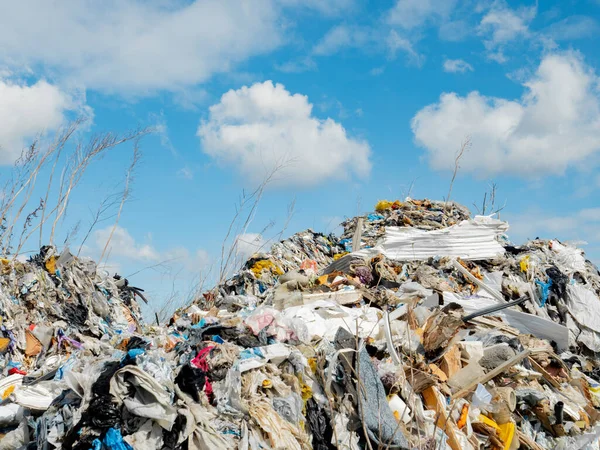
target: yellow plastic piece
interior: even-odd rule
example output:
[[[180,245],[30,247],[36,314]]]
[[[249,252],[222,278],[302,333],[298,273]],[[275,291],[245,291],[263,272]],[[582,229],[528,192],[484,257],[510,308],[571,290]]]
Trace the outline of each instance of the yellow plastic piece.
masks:
[[[493,420],[489,418],[482,414],[479,414],[479,419],[482,423],[498,430],[499,439],[500,438],[504,444],[504,450],[509,450],[511,446],[513,439],[515,435],[515,425],[512,421],[505,424],[499,425]]]
[[[271,380],[265,379],[267,380],[263,380],[262,385],[263,388],[267,389],[272,388],[272,384]]]
[[[5,352],[10,344],[10,339],[8,338],[0,338],[0,352]],[[0,322],[1,324],[1,320]]]
[[[381,212],[386,211],[392,209],[396,210],[401,208],[404,205],[398,200],[396,200],[392,202],[387,200],[379,200],[375,206],[375,211],[377,212]]]
[[[529,269],[529,263],[530,257],[531,256],[527,255],[520,260],[520,268],[522,272],[527,272]]]
[[[317,370],[317,359],[313,357],[314,358],[309,358],[308,361],[309,366],[312,372],[316,374]]]
[[[479,415],[479,420],[486,425],[490,426],[498,430],[500,429],[497,423],[493,420],[489,418],[482,414]]]
[[[318,277],[315,283],[318,285],[321,285],[326,284],[329,277],[329,275],[323,275],[319,277]]]
[[[333,256],[334,261],[336,261],[338,260],[349,253],[350,252],[341,252],[343,253],[338,253]]]
[[[511,446],[513,439],[515,435],[515,424],[511,422],[506,423],[498,426],[500,439],[504,442],[505,446],[504,445],[504,450],[509,450]]]
[[[45,266],[49,273],[54,274],[56,271],[56,258],[53,256],[46,261]]]
[[[392,207],[393,203],[389,201],[385,200],[382,200],[378,201],[375,207],[375,210],[378,212],[382,212],[387,210],[392,209]]]
[[[311,388],[307,385],[306,384],[302,384],[301,387],[301,395],[304,402],[305,402],[311,398],[313,397],[313,392]]]
[[[270,270],[272,274],[278,275],[282,275],[283,271],[275,265],[272,261],[268,260],[259,260],[252,266],[250,270],[252,271],[256,278],[260,278],[260,276],[263,270]]]
[[[11,385],[13,386],[9,386],[2,394],[2,400],[4,400],[8,398],[13,392],[15,389],[15,385]]]

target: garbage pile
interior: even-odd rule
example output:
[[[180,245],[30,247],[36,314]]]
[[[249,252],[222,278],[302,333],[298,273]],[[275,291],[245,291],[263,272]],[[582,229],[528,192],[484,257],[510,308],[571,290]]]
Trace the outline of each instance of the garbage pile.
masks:
[[[94,263],[48,247],[26,263],[0,260],[4,367],[0,387],[0,449],[299,449],[464,449],[600,449],[600,363],[594,355],[600,350],[600,272],[578,249],[555,240],[536,240],[514,247],[506,238],[507,224],[492,217],[471,217],[465,208],[451,203],[408,200],[377,203],[376,212],[345,221],[341,237],[305,231],[274,245],[268,253],[255,254],[236,275],[177,312],[165,326],[143,324],[136,301],[143,294],[124,280],[98,271]]]

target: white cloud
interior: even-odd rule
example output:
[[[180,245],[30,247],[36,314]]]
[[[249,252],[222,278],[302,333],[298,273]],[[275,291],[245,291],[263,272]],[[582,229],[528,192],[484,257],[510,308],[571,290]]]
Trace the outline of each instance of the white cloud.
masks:
[[[203,151],[225,166],[234,168],[241,172],[246,180],[258,183],[278,165],[285,165],[276,175],[279,185],[307,186],[314,185],[332,179],[346,179],[352,174],[365,178],[370,172],[370,147],[365,141],[349,137],[343,126],[330,118],[322,120],[312,115],[313,106],[305,95],[289,93],[283,85],[267,81],[227,92],[221,98],[220,102],[210,107],[208,119],[201,121],[197,134],[201,139]]]
[[[172,98],[174,103],[182,108],[182,109],[190,111],[198,111],[201,106],[206,104],[210,96],[205,88],[198,86],[191,87],[188,87],[172,92]]]
[[[408,56],[409,61],[419,66],[423,63],[425,57],[415,50],[415,46],[422,37],[422,31],[428,26],[445,27],[444,32],[440,27],[440,35],[449,40],[462,40],[466,34],[460,27],[464,25],[461,21],[458,27],[451,26],[450,18],[457,4],[457,0],[396,0],[393,7],[388,10],[385,14],[384,20],[375,25],[367,26],[340,24],[333,27],[321,38],[313,48],[312,54],[316,56],[331,55],[347,49],[359,49],[368,54],[387,53],[389,58],[394,59],[400,51]]]
[[[204,249],[199,249],[194,253],[190,252],[187,248],[179,246],[169,250],[161,254],[161,259],[167,262],[167,263],[176,267],[181,267],[188,272],[197,273],[210,267],[212,259],[208,253]]]
[[[496,62],[500,64],[503,64],[507,62],[509,58],[505,55],[503,50],[499,50],[495,51],[492,51],[487,54],[488,59],[489,59]]]
[[[80,113],[90,115],[92,111],[84,106],[85,100],[81,94],[71,95],[58,87],[40,79],[34,84],[29,85],[13,81],[0,79],[0,164],[10,164],[20,155],[22,148],[28,144],[28,140],[41,133],[53,131],[63,125],[68,111],[76,111]]]
[[[456,73],[464,73],[468,71],[474,71],[473,67],[465,61],[461,59],[445,59],[443,64],[443,68],[445,72]]]
[[[317,10],[320,13],[330,16],[335,16],[352,9],[356,6],[356,0],[278,0],[278,2],[286,6],[301,7],[307,9]]]
[[[396,57],[399,50],[401,50],[407,54],[415,64],[420,65],[424,62],[424,56],[420,55],[415,51],[411,42],[407,39],[399,35],[395,30],[391,30],[388,36],[386,41],[390,54],[392,58]]]
[[[266,241],[261,234],[253,233],[247,233],[236,236],[236,244],[237,255],[241,258],[245,260],[251,257],[254,253],[261,252],[265,252],[269,250],[266,246],[267,242]]]
[[[67,80],[73,80],[90,88],[141,94],[163,89],[175,91],[204,82],[214,74],[230,71],[234,65],[251,56],[271,51],[283,43],[280,4],[275,0],[207,0],[166,2],[162,0],[137,1],[133,0],[109,0],[102,2],[67,0],[56,2],[33,0],[26,2],[4,2],[0,19],[0,59],[14,68],[30,67],[47,70]]]
[[[407,30],[411,30],[424,25],[427,21],[443,19],[449,16],[456,4],[456,0],[397,0],[394,6],[388,13],[388,20],[390,24],[395,25]]]
[[[498,44],[508,42],[513,40],[520,36],[527,35],[529,31],[528,27],[529,23],[536,15],[536,7],[523,8],[516,10],[511,9],[502,2],[497,2],[493,8],[482,18],[480,25],[482,32],[489,33],[493,44]]]
[[[537,237],[544,239],[558,239],[562,241],[578,242],[582,244],[589,258],[600,265],[600,208],[596,207],[577,210],[561,215],[552,215],[544,211],[536,210],[520,214],[509,214],[503,218],[508,219],[510,225],[509,234],[510,239],[518,244]]]
[[[448,21],[443,23],[440,25],[438,34],[441,39],[447,41],[454,42],[458,42],[464,40],[471,32],[471,25],[465,20],[460,19],[458,20]]]
[[[135,240],[125,228],[117,226],[114,231],[107,250],[111,257],[123,257],[135,261],[146,261],[151,262],[160,260],[160,255],[152,245],[148,244],[138,244]],[[111,225],[95,231],[94,236],[97,249],[102,250],[105,246],[110,236],[113,226]]]
[[[181,269],[190,273],[196,273],[209,267],[212,261],[210,256],[204,249],[199,249],[192,253],[187,248],[179,246],[162,251],[157,250],[151,243],[138,243],[125,227],[117,226],[110,241],[105,257],[105,263],[113,267],[110,271],[119,271],[121,266],[132,269],[136,263],[148,265],[160,264],[165,271],[177,272]],[[110,235],[113,225],[94,231],[94,241],[92,247],[83,247],[83,253],[98,260]]]
[[[589,38],[597,35],[600,30],[600,27],[597,21],[590,17],[584,16],[577,15],[567,17],[549,26],[544,31],[543,29],[542,34],[547,36],[556,41]]]
[[[373,34],[373,30],[367,28],[343,25],[337,25],[328,31],[325,35],[314,47],[312,51],[314,55],[323,56],[334,54],[345,48],[359,48],[373,44],[375,38]]]
[[[481,174],[511,173],[530,178],[550,174],[560,174],[569,166],[585,165],[589,167],[597,163],[600,155],[600,99],[598,93],[599,79],[577,53],[563,53],[545,56],[534,75],[524,82],[525,92],[521,99],[513,100],[485,96],[474,90],[463,98],[455,93],[442,93],[439,102],[425,107],[414,116],[411,125],[417,144],[426,149],[430,165],[436,169],[452,169],[457,148],[467,135],[472,137],[472,148],[460,162],[461,170]]]
[[[438,28],[438,37],[442,40],[454,42],[462,41],[473,32],[472,16],[476,13],[471,1],[461,2],[455,0],[396,0],[394,5],[386,14],[387,23],[398,31],[402,31],[404,37],[409,39],[413,45],[422,38],[426,29],[431,28]]]
[[[537,6],[526,7],[522,7],[518,9],[511,9],[503,0],[497,0],[490,9],[484,16],[481,21],[478,28],[481,35],[485,37],[484,44],[489,54],[489,58],[501,63],[507,60],[504,54],[503,50],[506,44],[519,38],[523,38],[529,36],[529,23],[535,18],[537,11]]]
[[[328,31],[325,35],[313,48],[313,54],[317,56],[323,56],[335,54],[345,49],[360,49],[369,53],[382,52],[387,52],[390,58],[394,59],[399,51],[406,53],[410,60],[416,64],[420,64],[423,58],[414,49],[410,40],[402,36],[395,30],[390,30],[344,25],[337,25]]]
[[[588,221],[596,222],[600,222],[600,207],[596,207],[594,208],[587,208],[579,211],[578,216],[582,219]]]
[[[173,156],[177,156],[177,152],[172,143],[169,136],[169,131],[166,118],[161,110],[160,114],[152,113],[149,114],[149,121],[153,123],[152,128],[153,133],[159,137],[161,145],[170,152]]]

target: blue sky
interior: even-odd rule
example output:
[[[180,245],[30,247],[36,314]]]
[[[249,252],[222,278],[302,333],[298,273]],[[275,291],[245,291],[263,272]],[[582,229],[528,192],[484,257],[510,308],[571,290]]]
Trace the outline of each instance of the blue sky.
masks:
[[[142,163],[136,168],[132,195],[123,211],[111,242],[109,266],[125,275],[142,270],[130,279],[148,290],[155,310],[173,293],[183,302],[200,272],[214,279],[223,240],[243,191],[250,193],[276,164],[282,166],[265,191],[248,227],[234,227],[230,241],[242,233],[240,252],[308,227],[331,232],[341,219],[371,210],[377,199],[410,196],[440,199],[447,196],[457,151],[468,136],[471,140],[452,190],[452,198],[468,206],[479,203],[492,182],[497,185],[497,203],[505,206],[500,215],[511,223],[510,235],[516,243],[536,236],[586,242],[588,257],[600,262],[600,117],[599,72],[600,2],[596,0],[528,2],[428,0],[225,0],[85,1],[39,2],[2,2],[0,25],[0,161],[4,176],[24,145],[43,130],[45,140],[75,116],[89,117],[82,134],[153,126],[155,133],[142,139]],[[105,196],[121,190],[132,147],[125,144],[91,166],[74,195],[60,230],[64,235],[80,221],[80,230],[70,246],[78,247],[93,212]],[[83,251],[97,259],[114,222],[108,220],[98,225]]]

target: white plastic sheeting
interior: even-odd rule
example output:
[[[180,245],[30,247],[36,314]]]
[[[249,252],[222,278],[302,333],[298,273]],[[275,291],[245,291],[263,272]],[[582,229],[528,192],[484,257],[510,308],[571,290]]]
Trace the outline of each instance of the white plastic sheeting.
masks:
[[[586,269],[585,260],[583,250],[572,246],[564,245],[557,241],[551,241],[551,248],[555,255],[554,260],[557,267],[564,273],[570,275],[576,272],[585,273]]]
[[[577,342],[581,343],[594,352],[600,352],[600,300],[594,292],[584,286],[575,284],[576,285],[567,285],[567,307],[571,315],[577,324],[576,326],[570,328],[574,334]]]
[[[308,305],[303,305],[288,308],[281,313],[284,318],[302,320],[306,326],[310,337],[309,341],[315,338],[325,339],[329,341],[333,341],[339,327],[343,328],[352,333],[358,332],[358,336],[362,338],[370,337],[377,337],[381,330],[380,319],[383,313],[379,309],[366,306],[358,308],[350,308],[339,305],[332,301],[320,300]]]
[[[59,383],[52,381],[42,381],[37,384],[28,386],[21,386],[15,389],[11,396],[12,401],[24,408],[36,411],[44,411],[48,409],[56,397],[60,394],[61,390]]]
[[[471,220],[466,220],[456,225],[442,229],[430,231],[426,231],[410,227],[387,227],[384,239],[376,247],[353,253],[358,256],[369,256],[373,254],[383,254],[386,258],[399,261],[425,260],[431,257],[452,257],[473,260],[489,259],[503,254],[505,251],[498,241],[498,237],[506,232],[508,228],[508,223],[486,216],[476,216]]]
[[[581,285],[567,285],[567,306],[569,311],[578,323],[596,332],[600,332],[600,299],[596,296],[594,292]]]

